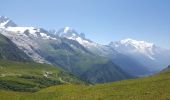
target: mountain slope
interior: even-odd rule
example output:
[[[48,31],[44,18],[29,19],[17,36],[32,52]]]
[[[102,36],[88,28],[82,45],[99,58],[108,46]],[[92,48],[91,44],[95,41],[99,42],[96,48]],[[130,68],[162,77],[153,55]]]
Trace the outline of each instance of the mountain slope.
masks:
[[[8,27],[4,29],[1,29],[1,34],[2,34],[8,38],[14,43],[23,51],[30,57],[35,61],[41,63],[50,63],[48,62],[36,52],[40,49],[38,48],[40,48],[36,41],[39,39],[45,40],[46,39],[52,39],[49,36],[44,33],[45,32],[47,32],[40,28],[28,27]]]
[[[148,68],[144,66],[144,64],[139,62],[139,59],[135,59],[129,56],[127,56],[123,54],[119,53],[121,54],[119,54],[115,56],[111,56],[109,57],[115,64],[119,65],[121,69],[125,71],[129,74],[133,76],[140,77],[149,75],[153,73],[153,72],[148,69]]]
[[[5,90],[9,90],[27,92],[32,92],[40,90],[42,88],[48,87],[53,85],[70,84],[83,84],[86,83],[82,81],[73,75],[60,69],[50,65],[45,64],[41,64],[30,62],[24,62],[26,63],[12,61],[4,60],[0,60],[0,89]]]
[[[68,39],[77,41],[79,43],[87,49],[93,53],[98,55],[103,56],[113,55],[117,54],[117,51],[116,51],[108,46],[106,45],[102,45],[92,41],[86,38],[84,33],[80,33],[80,34],[73,29],[74,28],[68,27],[64,27],[66,28],[61,28],[59,31],[55,32],[52,33],[56,35],[59,37],[63,38],[63,37]]]
[[[59,65],[66,70],[67,70],[77,75],[86,80],[88,80],[93,83],[100,82],[108,82],[125,79],[130,78],[130,75],[124,73],[126,73],[126,72],[118,70],[119,68],[118,66],[113,63],[109,63],[109,59],[102,57],[92,53],[85,48],[77,42],[75,41],[64,38],[60,38],[60,42],[54,42],[54,40],[51,40],[47,42],[39,42],[42,48],[41,47],[41,51],[39,51],[39,55],[40,55],[48,61],[55,65]],[[112,77],[105,78],[108,76],[107,73],[109,71],[113,74],[109,75]],[[91,75],[94,71],[96,71],[95,74]],[[101,74],[103,71],[107,71],[105,73]],[[115,72],[119,73],[121,74],[116,74]],[[98,70],[101,69],[102,69],[103,66],[103,70]],[[112,70],[108,70],[111,68],[112,68]],[[95,80],[100,79],[97,81]],[[102,75],[99,75],[100,74]],[[106,79],[103,79],[104,78]]]
[[[76,75],[86,80],[92,80],[90,81],[94,83],[97,82],[107,82],[125,79],[132,77],[126,73],[126,72],[122,70],[123,71],[118,70],[120,69],[117,65],[113,63],[108,63],[111,61],[110,60],[104,57],[98,55],[94,53],[75,40],[66,38],[65,36],[70,36],[73,34],[71,33],[67,33],[70,32],[74,31],[69,29],[68,28],[63,30],[64,33],[60,36],[52,34],[51,34],[47,31],[45,29],[32,27],[12,27],[10,26],[5,28],[1,28],[1,33],[5,36],[7,37],[14,43],[31,58],[35,61],[40,63],[44,63],[53,64],[53,65],[58,66]],[[96,75],[89,77],[93,71],[91,70],[97,70],[97,66],[101,64],[100,69],[105,69],[106,71],[101,75],[99,75],[101,71],[96,72]],[[108,71],[112,72],[111,77],[108,77],[107,72]],[[107,67],[103,66],[105,65],[110,65]],[[107,77],[105,80],[102,78]],[[83,37],[82,33],[80,36]],[[109,70],[111,68],[114,70]],[[101,68],[101,67],[105,67],[106,68]],[[120,74],[115,74],[118,73]]]
[[[9,38],[22,50],[30,57],[36,62],[54,64],[52,65],[58,66],[76,75],[77,75],[86,80],[94,80],[90,82],[94,82],[92,83],[99,82],[99,81],[94,81],[95,77],[96,78],[100,79],[100,83],[101,82],[108,82],[111,80],[120,80],[128,78],[130,78],[130,75],[126,74],[123,73],[127,73],[123,71],[119,72],[123,74],[114,74],[113,72],[118,71],[120,70],[112,70],[112,74],[113,77],[109,77],[112,79],[107,78],[104,80],[101,79],[108,74],[103,74],[103,76],[99,76],[95,75],[93,77],[89,77],[89,75],[84,73],[90,73],[96,65],[101,65],[109,63],[109,59],[94,54],[88,50],[83,46],[76,41],[65,38],[52,37],[48,32],[44,30],[39,28],[25,27],[9,27],[4,30],[3,28],[2,34]],[[110,66],[115,67],[114,69],[119,68],[114,64],[109,64]],[[123,77],[119,77],[118,75],[128,75]],[[44,37],[42,37],[42,33]],[[106,67],[106,69],[108,68],[110,67]],[[118,77],[115,79],[113,78]],[[82,76],[85,75],[87,76]]]
[[[135,77],[128,74],[130,73],[127,73],[118,66],[113,63],[114,62],[109,61],[108,62],[103,64],[99,64],[93,65],[93,68],[92,68],[85,73],[81,75],[83,78],[93,83],[103,83],[117,81],[127,79]]]
[[[0,35],[0,59],[5,59],[17,61],[31,61],[31,58],[27,56],[24,52],[17,47],[12,41],[1,34]]]
[[[169,78],[170,73],[170,69],[168,67],[167,69],[155,75],[148,77],[141,78],[128,80],[104,84],[99,84],[91,86],[79,85],[68,85],[54,86],[44,89],[32,94],[28,93],[21,93],[9,91],[5,91],[1,90],[0,93],[0,98],[7,100],[11,100],[11,98],[14,100],[21,100],[19,99],[26,100],[48,100],[46,99],[53,100],[79,100],[166,100],[170,99],[170,85],[169,87],[170,81],[170,76]]]
[[[86,38],[84,34],[76,32],[73,28],[67,27],[65,27],[54,33],[60,37],[64,37],[68,39],[77,41],[78,42],[88,50],[95,54],[105,57],[111,60],[114,64],[119,65],[121,69],[134,76],[143,76],[152,74],[161,70],[166,66],[168,65],[170,61],[169,56],[170,58],[170,50],[167,50],[157,46],[155,44],[146,42],[144,41],[139,41],[131,39],[127,39],[119,41],[113,42],[112,42],[108,45],[102,45],[94,42]]]
[[[81,44],[85,48],[91,52],[97,55],[104,57],[108,59],[113,63],[117,65],[127,73],[133,76],[137,76],[136,77],[148,75],[152,73],[148,68],[136,59],[135,59],[130,56],[128,56],[124,54],[119,52],[119,50],[116,51],[112,46],[108,45],[102,45],[94,42],[86,38],[84,34],[80,33],[80,34],[74,30],[75,29],[69,27],[65,27],[56,32],[53,32],[53,34],[55,34],[59,37],[63,37],[72,40],[74,40]]]

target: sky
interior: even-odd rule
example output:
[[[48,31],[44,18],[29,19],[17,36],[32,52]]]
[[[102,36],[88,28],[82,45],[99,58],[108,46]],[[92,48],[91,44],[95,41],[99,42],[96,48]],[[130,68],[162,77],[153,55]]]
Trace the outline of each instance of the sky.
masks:
[[[138,40],[142,40],[154,43],[165,48],[170,49],[170,0],[0,0],[0,15],[7,16],[20,26],[28,26],[41,27],[47,29],[59,29],[68,26],[73,28],[79,32],[82,32],[86,34],[86,37],[96,42],[103,44],[107,44],[111,41],[115,41],[130,38]]]

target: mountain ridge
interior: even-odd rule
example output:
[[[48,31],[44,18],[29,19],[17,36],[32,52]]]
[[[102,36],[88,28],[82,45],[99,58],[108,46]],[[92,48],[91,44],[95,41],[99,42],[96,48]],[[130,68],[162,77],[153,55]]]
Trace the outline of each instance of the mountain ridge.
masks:
[[[7,27],[11,26],[12,27],[16,27],[17,25],[11,20],[9,18],[4,16],[0,16],[0,27]]]
[[[118,69],[117,65],[113,63],[113,62],[109,64],[109,59],[96,54],[95,53],[90,51],[84,46],[78,42],[72,39],[69,39],[64,36],[65,37],[59,37],[58,35],[52,34],[44,29],[43,28],[29,27],[18,27],[20,26],[14,27],[9,27],[11,26],[4,28],[1,29],[1,33],[12,41],[22,50],[30,57],[36,62],[43,63],[53,64],[54,65],[64,69],[80,77],[85,80],[91,80],[90,82],[94,83],[98,82],[99,83],[114,81],[122,80],[123,79],[130,78],[131,76],[127,74],[124,74],[127,72],[118,70]],[[104,76],[94,75],[90,77],[89,76],[94,71],[90,71],[95,69],[97,70],[97,65],[109,65],[109,66],[105,68],[106,72],[102,74]],[[70,34],[72,35],[72,31],[73,32],[77,32],[72,30],[66,29],[62,29],[63,33],[67,32],[71,32]],[[110,71],[112,77],[108,77],[107,71]],[[111,71],[106,69],[112,69]],[[113,73],[116,72],[120,74]],[[97,80],[95,79],[99,80],[101,81],[95,81]],[[105,80],[102,78],[105,77]],[[75,36],[77,37],[81,36],[79,35],[80,36]],[[100,66],[103,67],[105,66]]]
[[[22,50],[30,57],[35,61],[41,63],[46,63],[60,66],[65,69],[79,76],[86,75],[85,77],[92,78],[88,80],[90,80],[98,77],[89,77],[95,68],[99,74],[99,70],[93,65],[110,65],[113,67],[106,67],[107,72],[109,68],[113,69],[112,72],[114,72],[116,67],[119,66],[119,68],[123,70],[121,74],[126,76],[125,73],[129,73],[129,76],[133,76],[138,77],[152,74],[158,71],[169,63],[169,55],[161,55],[162,51],[155,46],[154,44],[148,43],[144,41],[139,41],[131,39],[127,39],[116,42],[112,42],[107,45],[103,45],[92,41],[86,38],[85,34],[76,32],[77,31],[70,27],[61,28],[61,29],[57,31],[48,31],[42,28],[30,27],[8,26],[6,27],[1,27],[1,33],[12,41]],[[155,52],[160,52],[153,56],[153,47]],[[106,82],[112,79],[110,79],[101,81],[102,82]],[[153,71],[151,66],[156,66]],[[103,76],[98,75],[99,80]],[[119,49],[118,47],[123,47],[123,49]],[[106,72],[102,74],[107,76]],[[164,60],[166,61],[160,60],[160,58]],[[89,74],[87,76],[86,71]],[[93,82],[97,82],[94,79]],[[160,62],[164,63],[159,64]],[[139,71],[138,73],[135,71]],[[104,68],[99,68],[102,69]],[[121,70],[116,70],[119,71]],[[112,74],[115,75],[117,74]]]
[[[139,41],[131,39],[127,39],[118,41],[114,42],[110,42],[112,43],[108,44],[116,50],[123,54],[133,57],[135,59],[137,59],[144,60],[140,62],[147,65],[144,66],[155,66],[155,68],[148,67],[149,69],[160,70],[164,69],[164,66],[167,66],[170,59],[168,59],[170,55],[168,54],[169,50],[165,49],[162,48],[155,45],[155,44],[143,41]],[[166,61],[167,59],[168,61]]]

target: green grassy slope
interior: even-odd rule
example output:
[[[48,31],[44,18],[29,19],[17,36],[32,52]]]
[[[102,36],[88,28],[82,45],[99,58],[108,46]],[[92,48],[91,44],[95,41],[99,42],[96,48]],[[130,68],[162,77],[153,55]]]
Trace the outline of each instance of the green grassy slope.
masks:
[[[148,77],[135,79],[128,80],[117,82],[104,84],[100,84],[91,86],[79,85],[66,85],[54,86],[44,89],[41,90],[35,93],[21,93],[9,91],[0,91],[0,98],[3,100],[11,100],[11,98],[14,100],[170,100],[170,69],[168,69],[156,75]]]
[[[0,60],[0,89],[5,90],[9,90],[27,92],[32,92],[40,90],[42,88],[48,87],[48,86],[65,84],[78,83],[84,83],[81,81],[76,77],[69,73],[65,72],[62,70],[53,66],[45,64],[40,64],[31,62],[27,63],[10,61],[4,60]]]

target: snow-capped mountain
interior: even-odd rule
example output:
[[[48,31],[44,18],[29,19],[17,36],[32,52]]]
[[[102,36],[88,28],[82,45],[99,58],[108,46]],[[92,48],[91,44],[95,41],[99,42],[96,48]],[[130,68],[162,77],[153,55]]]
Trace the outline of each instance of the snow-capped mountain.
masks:
[[[16,25],[13,21],[6,17],[2,16],[0,18],[0,30],[1,34],[2,34],[8,38],[13,42],[22,50],[30,57],[35,61],[37,62],[44,63],[50,63],[48,62],[36,52],[40,49],[39,43],[38,45],[37,41],[38,39],[51,40],[56,40],[56,38],[54,38],[48,35],[48,31],[45,30],[45,29],[33,27],[20,27]]]
[[[42,63],[47,62],[38,54],[37,54],[35,50],[38,50],[39,48],[39,46],[36,41],[35,41],[29,37],[24,34],[23,34],[19,32],[10,31],[6,30],[2,29],[4,30],[1,30],[1,34],[2,34],[7,37],[14,43],[29,56],[35,61],[38,62]]]
[[[2,16],[0,16],[0,27],[7,27],[11,26],[12,27],[16,27],[17,26],[13,21],[6,17]]]
[[[109,59],[113,62],[120,66],[123,70],[125,70],[130,74],[135,76],[139,76],[148,75],[146,74],[151,73],[147,68],[140,63],[134,59],[115,50],[112,46],[108,45],[105,45],[99,44],[88,39],[86,39],[85,35],[80,33],[80,34],[74,30],[75,29],[68,27],[66,27],[61,29],[57,32],[52,32],[58,35],[59,37],[63,37],[68,39],[77,41],[79,43],[93,53],[103,57],[105,57]],[[140,72],[136,73],[136,70],[140,70]]]
[[[65,27],[54,33],[58,35],[58,37],[66,38],[71,40],[75,40],[86,48],[93,53],[110,59],[115,63],[121,67],[122,69],[127,70],[130,74],[134,75],[141,76],[153,73],[161,69],[163,69],[164,66],[168,66],[166,64],[170,63],[166,54],[163,56],[164,55],[160,55],[166,51],[159,47],[158,47],[152,43],[150,43],[143,41],[139,41],[131,39],[127,39],[110,43],[109,45],[105,45],[99,44],[90,40],[85,37],[85,35],[77,32],[72,28],[68,27]],[[140,72],[136,73],[136,70],[140,70]]]
[[[115,41],[117,42],[112,42],[109,44],[112,48],[121,53],[129,56],[135,58],[133,59],[137,59],[142,63],[149,68],[155,70],[159,70],[163,68],[161,67],[167,66],[166,63],[167,65],[170,61],[166,61],[169,60],[166,58],[170,57],[170,52],[167,50],[157,46],[155,44],[146,42],[147,41],[139,41],[131,39],[124,39],[126,40]],[[168,51],[169,53],[167,53]]]
[[[13,42],[22,50],[35,61],[41,63],[50,63],[48,62],[36,52],[36,51],[40,49],[40,47],[38,43],[37,44],[37,39],[52,40],[50,39],[55,40],[57,39],[50,36],[46,33],[49,33],[45,30],[41,28],[29,27],[17,27],[17,26],[15,27],[9,26],[5,28],[1,28],[0,30],[1,34],[2,34],[7,37]]]
[[[132,54],[136,53],[140,53],[146,56],[152,60],[156,59],[153,57],[154,53],[155,50],[153,50],[157,47],[152,43],[150,43],[143,41],[139,41],[131,39],[126,39],[124,40],[119,41],[115,42],[111,42],[109,45],[116,49],[118,51],[125,54],[128,53],[132,53]]]
[[[60,30],[55,33],[59,35],[57,36],[64,37],[72,39],[76,39],[77,37],[86,38],[81,34],[79,34],[76,32],[77,31],[70,27],[64,27],[66,28],[61,28]]]
[[[134,76],[139,76],[148,75],[153,72],[157,71],[170,62],[169,60],[170,56],[167,54],[170,54],[168,50],[161,49],[152,43],[148,43],[144,41],[139,41],[131,39],[127,39],[115,42],[112,42],[108,45],[103,45],[87,39],[83,33],[79,33],[74,29],[70,27],[66,27],[61,29],[57,31],[48,31],[42,28],[32,27],[21,27],[16,25],[13,21],[6,17],[1,17],[0,24],[0,33],[11,40],[13,43],[27,55],[35,61],[42,63],[47,63],[59,66],[81,77],[86,78],[94,82],[98,82],[98,81],[102,82],[114,80],[107,74],[109,70],[115,78],[115,75],[121,79],[127,78],[126,75],[129,77]],[[98,73],[94,73],[94,70],[99,70],[105,72],[99,78]],[[116,75],[115,71],[121,74],[123,76]],[[102,77],[105,77],[106,80],[103,80]],[[99,69],[106,69],[102,70]]]
[[[63,38],[63,37],[71,40],[75,40],[76,41],[82,45],[90,51],[96,54],[98,54],[102,56],[107,56],[111,54],[113,55],[117,54],[117,52],[108,46],[106,45],[99,44],[86,38],[84,33],[79,33],[74,29],[70,27],[67,27],[63,28],[53,34],[59,35],[58,36]]]
[[[12,26],[8,25],[10,26],[0,27],[0,33],[9,39],[21,50],[33,60],[40,63],[46,63],[55,65],[60,67],[75,74],[84,79],[90,80],[92,82],[105,82],[119,80],[128,78],[133,77],[127,73],[112,62],[109,62],[109,59],[101,57],[101,56],[94,54],[88,50],[87,51],[86,45],[81,45],[86,43],[86,42],[90,44],[90,40],[85,39],[85,35],[84,37],[83,34],[79,34],[71,28],[67,27],[62,30],[59,35],[55,35],[56,33],[51,34],[51,32],[45,30],[45,29],[33,27],[28,27]],[[92,75],[93,70],[98,70],[100,67],[100,69],[104,68],[105,69],[104,73],[100,76],[95,73]],[[106,73],[109,71],[110,72],[112,77]],[[101,79],[105,76],[105,80]],[[79,39],[83,41],[81,43]],[[104,67],[107,65],[106,69]],[[91,45],[87,45],[88,47]]]
[[[97,43],[95,43],[85,38],[85,34],[81,33],[80,34],[77,32],[75,32],[77,31],[70,27],[64,27],[66,28],[61,28],[60,30],[56,32],[56,36],[57,35],[60,37],[62,37],[74,40],[85,46],[88,46],[86,47],[93,45],[97,45]]]

